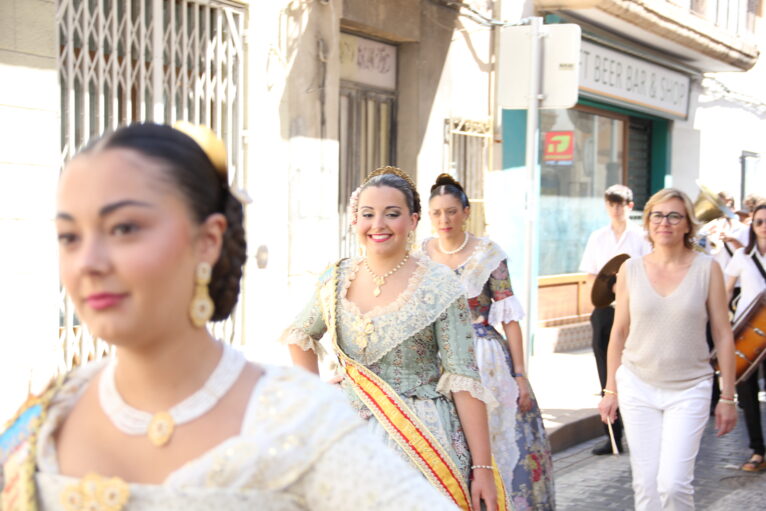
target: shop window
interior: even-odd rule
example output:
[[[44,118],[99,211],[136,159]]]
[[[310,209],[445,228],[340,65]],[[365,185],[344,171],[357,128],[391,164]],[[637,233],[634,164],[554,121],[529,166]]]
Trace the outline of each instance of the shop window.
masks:
[[[642,208],[651,192],[652,121],[585,106],[565,110],[546,110],[541,112],[541,158],[540,275],[553,275],[577,272],[580,259],[589,235],[594,230],[607,224],[609,220],[604,209],[603,196],[605,189],[614,184],[625,184],[633,190],[637,211]]]

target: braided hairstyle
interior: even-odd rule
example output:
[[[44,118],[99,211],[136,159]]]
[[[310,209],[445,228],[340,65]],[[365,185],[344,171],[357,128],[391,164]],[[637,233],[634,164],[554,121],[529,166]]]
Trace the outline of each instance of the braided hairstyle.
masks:
[[[184,133],[167,125],[148,123],[138,123],[121,128],[87,145],[82,153],[118,148],[131,149],[165,164],[163,168],[166,177],[181,193],[195,222],[201,225],[211,214],[222,213],[227,221],[227,228],[223,235],[220,257],[213,267],[209,290],[215,309],[211,321],[221,321],[228,317],[237,303],[246,255],[246,244],[244,226],[244,211],[242,205],[230,191],[225,172],[217,170],[206,153],[195,140]]]
[[[403,193],[410,213],[414,213],[421,214],[421,207],[420,196],[412,179],[403,171],[396,167],[390,166],[386,166],[377,169],[370,174],[359,189],[359,195],[364,190],[370,187],[378,187],[387,186],[398,190]]]
[[[470,202],[461,184],[450,175],[446,173],[442,173],[437,178],[435,182],[431,187],[431,193],[429,201],[437,196],[447,195],[451,195],[457,199],[465,209],[466,208],[470,207]]]

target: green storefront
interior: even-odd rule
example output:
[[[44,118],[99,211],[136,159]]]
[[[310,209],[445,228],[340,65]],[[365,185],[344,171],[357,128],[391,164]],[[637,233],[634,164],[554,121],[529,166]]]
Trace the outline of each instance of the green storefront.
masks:
[[[670,166],[670,143],[673,121],[687,118],[692,74],[673,61],[638,47],[592,34],[583,29],[580,69],[579,99],[576,106],[568,109],[540,111],[540,164],[541,187],[539,229],[539,276],[577,273],[580,257],[590,232],[608,222],[603,205],[603,192],[610,185],[619,183],[629,186],[634,192],[637,213],[651,194],[669,184]],[[525,152],[526,110],[504,110],[502,119],[503,135],[503,171],[518,174],[518,185],[526,185]],[[511,257],[520,263],[525,257],[523,244],[514,244]],[[523,218],[524,204],[511,205],[512,217]]]

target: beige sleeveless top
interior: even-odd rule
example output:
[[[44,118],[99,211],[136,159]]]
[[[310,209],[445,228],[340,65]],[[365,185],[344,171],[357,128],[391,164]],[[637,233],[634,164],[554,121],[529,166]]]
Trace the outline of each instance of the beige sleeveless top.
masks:
[[[622,363],[642,380],[657,387],[678,390],[689,388],[712,375],[713,370],[709,362],[710,355],[706,340],[706,326],[708,319],[706,305],[712,260],[710,256],[697,254],[684,278],[672,293],[665,297],[658,294],[649,281],[642,258],[631,258],[626,263],[626,281],[629,293],[630,326],[622,357]]]

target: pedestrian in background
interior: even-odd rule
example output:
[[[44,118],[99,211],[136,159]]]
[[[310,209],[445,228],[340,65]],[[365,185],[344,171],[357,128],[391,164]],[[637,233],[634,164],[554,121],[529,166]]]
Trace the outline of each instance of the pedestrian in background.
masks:
[[[630,221],[629,216],[634,206],[632,191],[626,186],[617,184],[607,188],[604,194],[605,209],[610,220],[609,224],[591,233],[581,259],[579,270],[586,273],[589,285],[593,285],[595,278],[608,261],[620,254],[626,254],[634,258],[638,258],[650,252],[651,248],[647,240],[645,231]],[[607,351],[615,313],[613,305],[594,308],[590,318],[592,330],[592,348],[594,353],[601,389],[606,388],[607,368]],[[615,441],[619,452],[623,452],[623,428],[619,413],[613,424]],[[592,454],[603,455],[612,453],[611,443],[608,438],[604,443],[594,448]],[[604,426],[604,435],[608,434],[606,426]]]
[[[490,433],[493,453],[511,497],[515,511],[537,510],[542,511],[555,509],[555,497],[551,453],[540,410],[525,371],[522,332],[518,322],[524,317],[524,312],[512,289],[508,266],[508,258],[500,247],[488,238],[474,236],[466,230],[471,205],[462,186],[448,174],[441,174],[431,188],[429,207],[430,221],[439,236],[423,240],[423,252],[435,261],[451,268],[460,279],[466,292],[473,325],[473,335],[476,357],[482,382],[494,395],[501,406],[489,410]],[[494,326],[499,324],[505,334],[505,339]]]
[[[88,331],[114,346],[114,355],[75,370],[39,398],[31,399],[0,439],[0,508],[5,511],[52,510],[252,510],[452,509],[450,502],[418,476],[414,470],[369,433],[337,391],[301,370],[250,364],[236,348],[215,339],[206,328],[207,322],[225,320],[236,305],[246,252],[242,205],[229,189],[224,145],[209,128],[185,125],[184,132],[164,125],[139,124],[122,128],[93,143],[68,163],[60,178],[56,223],[62,281]]]
[[[713,370],[705,337],[705,327],[709,318],[721,371],[722,393],[715,411],[716,430],[719,436],[732,430],[736,422],[734,402],[734,354],[732,334],[729,322],[722,271],[712,258],[692,249],[698,223],[694,215],[692,203],[684,193],[674,189],[664,189],[652,196],[645,206],[643,221],[653,247],[653,252],[643,257],[629,259],[621,268],[617,277],[615,319],[609,344],[607,381],[599,408],[603,422],[614,421],[620,406],[629,447],[636,511],[694,510],[693,487],[694,464],[709,411]]]
[[[741,319],[744,313],[756,300],[760,300],[762,292],[766,291],[766,203],[755,206],[749,228],[749,239],[746,246],[736,251],[725,269],[727,294],[731,296],[738,281],[741,287],[740,297],[734,318],[734,323]],[[753,454],[741,467],[744,471],[755,472],[766,470],[764,439],[761,418],[759,398],[759,367],[751,375],[736,386],[739,405],[743,409],[745,422]]]

